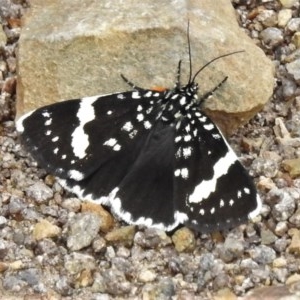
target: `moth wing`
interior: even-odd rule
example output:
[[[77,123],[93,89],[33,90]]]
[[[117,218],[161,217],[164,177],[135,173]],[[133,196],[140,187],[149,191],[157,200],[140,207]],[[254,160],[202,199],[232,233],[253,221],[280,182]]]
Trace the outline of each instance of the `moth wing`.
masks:
[[[206,115],[199,111],[194,111],[194,115],[190,118],[186,117],[182,120],[176,132],[175,143],[175,150],[176,154],[174,176],[174,184],[176,209],[181,222],[201,232],[207,232],[232,227],[243,222],[260,210],[261,203],[252,179],[239,161],[237,157],[224,138],[218,129]]]
[[[137,91],[90,97],[65,101],[40,108],[20,118],[17,122],[17,129],[20,133],[21,141],[41,167],[60,178],[80,181],[90,176],[101,167],[108,170],[105,166],[112,162],[113,169],[126,174],[128,168],[133,162],[143,143],[143,137],[147,136],[152,121],[155,117],[155,110],[150,103],[154,100],[150,97],[141,101],[132,97]],[[140,112],[138,106],[145,110]],[[151,107],[151,112],[145,113]],[[115,162],[119,161],[119,167]]]
[[[174,127],[159,121],[158,121],[151,132],[148,136],[143,148],[129,172],[119,185],[115,188],[110,198],[110,202],[111,206],[115,212],[117,214],[128,223],[139,224],[159,228],[166,230],[171,230],[179,224],[175,221],[174,208],[174,184],[173,180],[174,164],[174,137],[175,131]]]

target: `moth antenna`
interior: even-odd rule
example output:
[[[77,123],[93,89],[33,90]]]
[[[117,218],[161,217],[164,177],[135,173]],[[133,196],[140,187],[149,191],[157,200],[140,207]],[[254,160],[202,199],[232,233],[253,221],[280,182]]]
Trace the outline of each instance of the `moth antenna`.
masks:
[[[181,62],[183,61],[179,60],[177,70],[177,74],[175,88],[179,89],[181,85],[180,81],[181,69]]]
[[[194,82],[196,78],[202,70],[206,68],[209,65],[215,61],[222,58],[232,55],[243,52],[246,52],[243,50],[239,50],[241,51],[237,51],[225,54],[217,57],[208,62],[197,71],[194,76],[192,80],[190,78],[189,83]]]
[[[187,32],[187,37],[188,47],[189,63],[189,78],[188,82],[189,84],[191,83],[192,73],[192,61],[191,46],[190,39],[189,26],[190,28],[189,24],[189,20],[188,19]]]

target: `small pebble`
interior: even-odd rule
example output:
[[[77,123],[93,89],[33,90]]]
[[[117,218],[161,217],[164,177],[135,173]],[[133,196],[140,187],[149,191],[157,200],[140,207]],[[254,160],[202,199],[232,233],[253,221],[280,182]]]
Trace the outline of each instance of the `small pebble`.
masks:
[[[262,229],[261,232],[261,243],[264,245],[269,245],[274,243],[277,239],[276,235],[274,235],[274,234],[271,230],[267,229]]]
[[[292,239],[290,244],[288,248],[288,251],[296,255],[300,255],[300,231],[298,229],[294,228],[293,228],[288,231],[288,232],[291,237],[292,235]]]
[[[123,226],[125,227],[118,228],[113,230],[109,232],[105,235],[105,239],[109,242],[116,243],[121,243],[128,246],[132,245],[135,233],[135,226]]]
[[[95,237],[96,237],[100,229],[102,219],[96,214],[92,213],[80,213],[75,215],[67,224],[69,229],[68,231],[67,244],[68,248],[73,251],[77,251],[90,245]]]
[[[157,275],[156,274],[154,271],[147,269],[142,269],[139,274],[138,277],[139,281],[144,282],[142,283],[150,282],[154,281]]]
[[[297,4],[298,0],[279,0],[281,4],[284,8],[291,8]]]
[[[286,26],[289,21],[292,17],[292,10],[290,9],[283,9],[278,12],[278,26],[283,28],[284,27]]]
[[[271,48],[275,47],[279,45],[283,42],[284,38],[283,33],[280,29],[273,27],[269,27],[265,29],[260,33],[260,36],[266,46]]]
[[[264,265],[272,263],[273,261],[276,257],[276,252],[270,247],[263,245],[259,246],[258,246],[255,248],[250,250],[249,252],[252,259],[259,264],[260,264]]]
[[[95,258],[91,255],[86,254],[77,252],[73,252],[73,253],[65,255],[64,260],[64,268],[72,275],[79,274],[84,270],[93,270],[95,269],[97,264],[96,263]]]
[[[298,84],[299,82],[300,84],[300,69],[299,71],[300,65],[300,58],[286,64],[286,68],[289,74],[291,74]]]
[[[45,203],[50,199],[53,198],[53,194],[54,196],[52,189],[42,182],[40,181],[38,181],[26,189],[26,192],[27,196],[35,200],[38,204]]]
[[[186,252],[193,251],[195,248],[196,243],[195,242],[195,237],[194,232],[189,229],[185,227],[184,227],[175,231],[175,232],[172,236],[172,240],[174,244],[175,248],[178,252]]]
[[[84,212],[91,212],[97,214],[98,214],[101,219],[101,222],[100,227],[101,231],[106,232],[110,231],[113,228],[114,224],[114,219],[111,214],[100,205],[96,203],[87,201],[81,203],[81,211]]]
[[[297,18],[292,18],[288,23],[286,27],[289,31],[294,32],[300,31],[300,19],[299,17]]]
[[[35,225],[33,231],[33,235],[34,239],[39,240],[46,238],[51,238],[59,236],[61,233],[61,228],[49,222],[48,220],[44,219],[43,219]]]

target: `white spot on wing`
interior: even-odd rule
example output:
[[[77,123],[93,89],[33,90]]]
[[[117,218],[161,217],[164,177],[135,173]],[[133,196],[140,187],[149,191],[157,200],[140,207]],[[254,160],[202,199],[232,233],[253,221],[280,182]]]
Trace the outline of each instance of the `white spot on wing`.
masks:
[[[186,103],[186,98],[184,95],[179,101],[179,102],[181,105],[185,105]]]
[[[180,173],[180,169],[176,169],[178,170],[175,170],[174,174],[177,178],[179,176],[181,172]]]
[[[45,118],[49,118],[50,117],[50,113],[48,111],[44,111],[42,114]]]
[[[117,140],[114,138],[110,138],[110,139],[104,142],[103,145],[109,146],[112,147],[116,145],[117,144]]]
[[[59,140],[59,136],[54,136],[56,137],[52,138],[52,142],[57,142]]]
[[[192,152],[192,148],[190,147],[186,147],[188,148],[183,148],[183,154],[184,158],[187,158],[191,156]]]
[[[177,136],[175,139],[176,144],[177,143],[181,141],[182,137],[181,136]]]
[[[147,114],[150,114],[153,109],[152,105],[151,107],[149,107],[146,111]]]
[[[209,124],[207,124],[203,125],[204,128],[209,131],[213,129],[214,127],[215,126],[211,123]]]
[[[84,177],[83,173],[80,172],[76,170],[70,170],[68,173],[68,174],[70,177],[71,178],[77,181],[79,181],[83,179]]]
[[[217,139],[221,139],[221,135],[217,134],[212,134],[213,138],[219,140]]]
[[[135,137],[138,131],[137,130],[133,130],[133,131],[129,133],[129,137],[132,139]]]
[[[120,100],[127,98],[122,94],[118,94],[117,97],[118,99],[122,99]]]
[[[221,199],[220,202],[220,209],[222,206],[223,208],[225,204],[223,199]]]
[[[250,192],[249,188],[244,188],[244,192],[247,194],[250,194]]]
[[[133,91],[132,94],[132,98],[135,99],[140,99],[141,97],[139,92],[137,91]]]
[[[174,215],[174,219],[176,220],[180,223],[182,223],[186,222],[189,218],[188,218],[187,214],[177,211],[176,211]]]
[[[89,144],[89,136],[85,133],[83,128],[85,124],[91,121],[95,118],[94,108],[92,105],[97,99],[98,101],[99,96],[96,96],[92,97],[86,97],[81,100],[79,109],[77,113],[77,117],[79,121],[79,124],[72,134],[72,139],[71,143],[73,150],[74,155],[81,159],[85,157],[86,155],[86,149],[88,148]]]
[[[181,171],[181,175],[183,179],[187,179],[189,177],[189,173],[187,168],[182,168]]]
[[[187,142],[191,140],[191,135],[187,134],[189,135],[185,135],[184,137],[184,141]]]
[[[51,125],[52,123],[52,118],[49,118],[49,119],[45,121],[44,125],[47,126]]]
[[[141,113],[137,115],[137,120],[140,122],[144,120],[144,115]]]
[[[151,124],[148,120],[144,122],[144,125],[145,129],[149,129],[153,126]]]
[[[123,125],[122,130],[129,132],[133,129],[133,126],[131,122],[127,122]]]
[[[119,144],[116,144],[113,148],[114,151],[120,151],[121,147]]]

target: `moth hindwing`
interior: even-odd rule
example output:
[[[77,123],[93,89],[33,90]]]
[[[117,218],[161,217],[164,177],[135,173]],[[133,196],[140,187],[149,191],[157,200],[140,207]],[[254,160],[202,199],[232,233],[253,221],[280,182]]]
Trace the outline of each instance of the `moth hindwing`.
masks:
[[[110,206],[113,212],[128,223],[146,225],[170,231],[180,224],[184,224],[199,231],[206,232],[234,226],[257,214],[262,206],[252,180],[226,141],[217,127],[201,109],[199,104],[226,81],[226,78],[210,92],[198,100],[198,86],[195,80],[200,71],[218,58],[234,54],[229,53],[212,60],[192,76],[191,68],[187,85],[180,85],[180,62],[178,66],[177,81],[173,89],[159,90],[143,89],[135,86],[123,76],[124,80],[133,87],[132,91],[65,101],[40,108],[21,117],[17,122],[17,128],[23,144],[40,166],[57,176],[63,186],[81,198]],[[189,44],[190,67],[191,65],[191,53]]]

